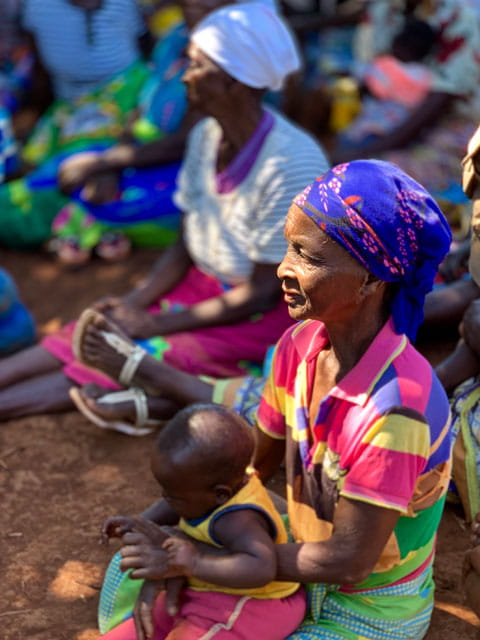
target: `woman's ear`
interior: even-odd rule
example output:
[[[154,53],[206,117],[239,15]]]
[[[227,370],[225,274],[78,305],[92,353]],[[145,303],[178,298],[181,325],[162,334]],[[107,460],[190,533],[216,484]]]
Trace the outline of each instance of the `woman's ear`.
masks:
[[[214,486],[214,490],[216,502],[217,505],[220,506],[225,503],[231,498],[233,493],[231,487],[226,485],[218,484]]]
[[[360,289],[360,294],[363,296],[371,295],[377,292],[385,287],[386,283],[378,278],[370,272],[366,272],[363,283]]]

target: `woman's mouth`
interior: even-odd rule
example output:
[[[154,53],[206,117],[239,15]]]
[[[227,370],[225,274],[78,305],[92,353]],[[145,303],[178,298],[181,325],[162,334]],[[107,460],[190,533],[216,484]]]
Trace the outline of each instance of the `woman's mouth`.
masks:
[[[303,298],[300,293],[296,292],[297,291],[282,288],[285,302],[290,305],[293,304],[298,304]]]

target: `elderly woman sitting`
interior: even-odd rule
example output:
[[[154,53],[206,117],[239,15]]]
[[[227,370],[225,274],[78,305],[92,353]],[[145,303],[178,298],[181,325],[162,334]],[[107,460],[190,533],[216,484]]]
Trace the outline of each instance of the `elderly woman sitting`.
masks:
[[[264,88],[278,89],[287,75],[299,67],[299,59],[289,32],[280,18],[266,6],[254,3],[225,7],[209,15],[194,30],[188,52],[191,61],[184,76],[189,100],[208,117],[201,121],[192,132],[180,176],[176,200],[184,212],[183,231],[177,244],[164,253],[143,285],[120,299],[104,301],[99,307],[133,339],[148,339],[144,348],[173,367],[192,374],[222,377],[245,374],[253,364],[262,362],[267,346],[274,343],[290,323],[275,273],[285,249],[283,230],[285,215],[293,195],[328,166],[321,148],[308,136],[279,115],[261,106]],[[72,325],[57,334],[46,338],[42,344],[0,363],[0,419],[73,407],[68,394],[71,383],[95,382],[116,389],[119,385],[76,362],[71,349]],[[133,352],[130,364],[118,381],[128,387],[139,361]],[[138,392],[129,395],[129,405],[137,407],[141,422],[145,422],[145,404]]]
[[[277,271],[292,320],[299,321],[285,332],[275,349],[271,371],[257,415],[255,467],[266,481],[285,458],[287,509],[293,542],[277,546],[277,579],[299,581],[309,585],[309,613],[292,639],[419,639],[425,636],[433,607],[434,588],[432,575],[435,541],[450,474],[451,436],[448,399],[430,364],[411,345],[423,316],[424,297],[431,288],[438,264],[448,250],[451,236],[448,225],[433,198],[417,183],[392,164],[378,161],[358,161],[338,166],[320,177],[296,197],[289,211],[285,228],[288,250]],[[132,577],[152,579],[185,575],[186,569],[178,566],[165,568],[165,560],[157,549],[157,561],[145,550],[156,546],[144,527],[136,526],[124,536],[120,569],[133,569]],[[173,399],[184,402],[205,398],[183,373],[170,371],[147,355],[140,364],[144,382],[154,383],[153,368]],[[95,346],[109,352],[103,331],[113,327],[104,319],[86,333],[81,347],[92,356]],[[162,500],[144,513],[159,525],[166,524]],[[207,554],[207,548],[197,549],[196,553]]]

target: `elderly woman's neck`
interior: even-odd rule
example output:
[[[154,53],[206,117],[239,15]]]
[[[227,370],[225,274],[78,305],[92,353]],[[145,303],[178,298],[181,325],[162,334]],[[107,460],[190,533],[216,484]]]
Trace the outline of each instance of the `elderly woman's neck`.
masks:
[[[214,116],[221,127],[223,134],[223,143],[235,154],[239,152],[251,138],[261,121],[263,114],[263,108],[261,102],[256,100],[245,100],[243,104],[230,105]]]
[[[366,310],[356,315],[349,322],[333,323],[326,324],[330,342],[330,353],[337,360],[339,365],[337,382],[353,369],[366,352],[387,321],[390,313],[381,307],[375,312],[370,313]]]

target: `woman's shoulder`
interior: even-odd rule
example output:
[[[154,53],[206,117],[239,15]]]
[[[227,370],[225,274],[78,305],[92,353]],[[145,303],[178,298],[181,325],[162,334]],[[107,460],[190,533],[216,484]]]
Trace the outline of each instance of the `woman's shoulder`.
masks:
[[[385,395],[389,386],[396,399],[396,403],[405,409],[411,410],[426,417],[428,422],[432,412],[439,418],[443,419],[449,414],[449,401],[446,393],[435,373],[431,363],[408,341],[405,348],[393,359],[389,368],[377,383],[377,391],[381,395]]]
[[[259,181],[267,181],[272,185],[274,180],[280,181],[285,191],[294,196],[317,177],[329,170],[330,164],[322,147],[307,133],[289,121],[282,115],[272,111],[274,118],[274,124],[264,143],[259,155],[258,171],[255,178]]]
[[[292,156],[296,156],[303,151],[313,153],[324,160],[327,163],[325,152],[317,140],[309,133],[288,119],[285,115],[273,110],[269,110],[272,114],[274,118],[274,123],[270,135],[266,138],[270,144],[286,151]]]

